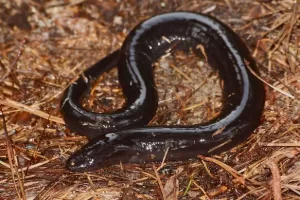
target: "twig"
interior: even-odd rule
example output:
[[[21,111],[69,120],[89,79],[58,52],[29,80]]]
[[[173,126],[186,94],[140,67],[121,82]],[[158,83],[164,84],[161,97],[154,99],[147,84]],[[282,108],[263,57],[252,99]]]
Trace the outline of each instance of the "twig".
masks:
[[[175,65],[171,64],[170,66],[177,72],[182,76],[189,82],[192,82],[192,79],[177,67]]]
[[[163,185],[162,184],[161,180],[159,176],[156,168],[154,164],[153,163],[153,168],[156,178],[156,179],[158,182],[162,195],[164,200],[167,200]]]
[[[3,121],[3,125],[4,133],[6,138],[7,156],[8,154],[9,165],[14,183],[15,188],[19,198],[22,199],[26,199],[24,188],[24,185],[21,177],[17,170],[15,168],[14,162],[15,164],[16,162],[11,138],[9,138],[7,129],[6,124],[6,120],[2,110],[2,107],[0,107],[1,116]],[[17,187],[15,178],[15,174],[17,175],[19,186],[19,188]]]
[[[258,144],[262,146],[277,147],[300,147],[300,142],[296,143],[260,143]]]
[[[9,76],[15,67],[22,54],[22,52],[24,48],[25,43],[27,42],[27,38],[24,38],[21,42],[20,46],[19,47],[17,55],[15,59],[11,65],[10,66],[10,67],[3,76],[0,80],[0,82],[1,82]],[[13,78],[17,85],[20,85],[18,80],[14,78]],[[2,68],[4,66],[2,62],[1,63]]]
[[[47,160],[31,165],[30,166],[21,168],[16,171],[20,172],[26,170],[30,170],[44,165],[54,160],[59,158],[59,156],[55,156]],[[7,164],[8,163],[1,162],[0,163],[1,164],[6,167],[9,168],[10,168],[12,167]]]
[[[157,172],[158,171],[165,166],[165,163],[166,157],[170,148],[169,146],[165,152],[163,159],[160,166],[157,168]]]
[[[257,76],[256,72],[253,71],[251,67],[249,67],[247,62],[246,61],[246,65],[250,72],[257,78],[266,84],[270,87],[286,96],[291,98],[294,99],[296,98],[292,95],[278,88],[277,88],[274,86],[270,84],[264,80],[258,75]]]
[[[208,174],[211,178],[215,179],[215,178],[212,173],[211,173],[204,160],[202,158],[201,161],[204,167]]]
[[[201,186],[194,181],[193,182],[193,183],[196,187],[200,189],[204,195],[203,194],[204,198],[209,199],[210,199],[208,195],[207,194],[207,193],[202,186]]]
[[[202,159],[206,161],[215,163],[216,164],[223,168],[239,181],[241,184],[245,185],[245,180],[236,170],[222,162],[213,158],[207,157],[200,155],[198,155],[198,158]]]
[[[276,165],[273,160],[270,160],[266,163],[267,165],[270,169],[273,177],[272,183],[274,200],[282,200],[281,189],[281,179],[278,167]]]
[[[50,115],[44,112],[27,105],[23,104],[20,103],[10,99],[6,98],[4,99],[0,99],[0,104],[10,107],[17,108],[15,109],[21,110],[27,112],[28,112],[35,115],[45,119],[51,121],[61,124],[65,124],[62,118],[57,117],[53,116]]]

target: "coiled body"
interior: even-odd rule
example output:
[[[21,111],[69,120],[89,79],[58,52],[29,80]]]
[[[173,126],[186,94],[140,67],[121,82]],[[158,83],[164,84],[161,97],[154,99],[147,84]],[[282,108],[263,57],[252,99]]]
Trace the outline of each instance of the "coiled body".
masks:
[[[183,160],[194,158],[199,154],[205,155],[214,154],[226,150],[243,141],[250,135],[259,124],[264,104],[265,93],[262,83],[250,73],[248,66],[256,72],[256,65],[246,46],[238,36],[226,25],[214,18],[205,15],[187,12],[175,12],[158,15],[143,22],[134,28],[127,37],[120,49],[106,57],[84,72],[81,78],[68,88],[62,102],[62,110],[66,124],[71,130],[87,136],[91,139],[86,145],[72,155],[67,162],[67,168],[72,171],[86,171],[121,163],[137,163],[161,161],[168,148],[167,160]],[[199,45],[204,47],[209,65],[219,71],[220,78],[224,81],[223,92],[223,107],[219,116],[205,123],[186,126],[145,126],[155,114],[158,102],[153,73],[152,64],[170,49],[187,51],[191,48],[196,54],[200,54]],[[92,80],[114,67],[118,66],[119,79],[126,101],[126,106],[114,113],[93,113],[82,108],[79,101],[85,91],[89,89]]]

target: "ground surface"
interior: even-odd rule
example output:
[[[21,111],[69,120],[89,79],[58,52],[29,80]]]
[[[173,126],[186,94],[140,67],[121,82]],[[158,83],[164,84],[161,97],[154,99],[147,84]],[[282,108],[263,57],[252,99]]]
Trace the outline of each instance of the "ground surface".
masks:
[[[190,1],[168,0],[163,1],[151,0],[144,1],[136,0],[112,1],[90,0],[51,1],[35,0],[0,1],[0,105],[6,120],[0,120],[0,199],[152,199],[300,199],[300,103],[300,63],[299,46],[300,42],[299,23],[299,2],[288,0],[258,0]],[[87,142],[85,138],[74,134],[65,127],[59,109],[61,95],[67,86],[72,83],[83,70],[110,52],[119,48],[128,32],[142,20],[159,13],[177,10],[183,10],[206,13],[218,18],[235,30],[246,43],[257,61],[265,86],[267,97],[261,125],[246,142],[223,154],[188,162],[166,163],[165,173],[157,172],[159,165],[150,164],[146,166],[132,165],[115,166],[89,173],[71,173],[64,169],[64,163],[70,154]],[[159,61],[155,68],[156,82],[160,97],[159,108],[151,124],[191,124],[207,120],[217,115],[221,107],[221,92],[217,74],[207,67],[204,61],[192,55],[183,56],[180,52]],[[86,107],[98,112],[103,112],[118,108],[125,102],[117,78],[117,69],[108,74],[94,87],[93,94],[84,101]]]

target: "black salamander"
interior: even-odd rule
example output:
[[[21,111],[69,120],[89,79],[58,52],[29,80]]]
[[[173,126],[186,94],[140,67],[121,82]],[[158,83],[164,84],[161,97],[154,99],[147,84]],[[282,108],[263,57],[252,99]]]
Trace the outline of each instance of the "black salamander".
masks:
[[[88,171],[121,163],[140,163],[161,161],[168,148],[167,160],[171,161],[184,160],[194,158],[198,155],[211,155],[227,150],[247,139],[259,124],[264,105],[265,95],[263,84],[249,71],[248,66],[257,72],[256,64],[245,44],[229,27],[215,18],[202,14],[187,12],[174,12],[159,15],[146,20],[141,23],[132,30],[125,40],[121,48],[103,59],[85,71],[79,79],[67,89],[63,98],[61,108],[66,124],[71,130],[88,137],[90,141],[68,159],[66,166],[70,171]],[[158,96],[155,87],[152,64],[170,49],[181,50],[188,52],[191,48],[196,54],[200,55],[199,44],[204,47],[209,65],[218,71],[220,76],[224,83],[223,90],[223,105],[221,113],[215,118],[207,122],[188,126],[147,126],[147,124],[155,115],[158,103]],[[127,103],[122,109],[109,113],[97,113],[88,111],[81,106],[80,101],[85,92],[89,90],[92,82],[104,73],[116,66],[118,67],[119,80]]]

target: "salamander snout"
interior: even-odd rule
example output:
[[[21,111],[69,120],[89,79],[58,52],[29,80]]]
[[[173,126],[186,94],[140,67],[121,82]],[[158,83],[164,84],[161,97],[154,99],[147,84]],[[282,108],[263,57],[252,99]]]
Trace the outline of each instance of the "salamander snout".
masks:
[[[84,170],[88,168],[93,164],[94,160],[94,159],[88,157],[84,157],[84,155],[79,153],[80,152],[77,152],[71,156],[67,161],[66,164],[66,168],[71,171],[77,172],[81,172],[86,171]]]

